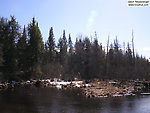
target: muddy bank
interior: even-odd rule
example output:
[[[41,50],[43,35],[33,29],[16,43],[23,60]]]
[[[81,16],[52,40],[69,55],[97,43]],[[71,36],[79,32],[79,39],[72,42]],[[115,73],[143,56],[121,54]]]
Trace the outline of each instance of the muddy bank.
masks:
[[[101,81],[97,80],[90,82],[78,80],[74,81],[68,81],[57,79],[54,80],[50,79],[45,79],[43,80],[33,80],[23,81],[17,82],[13,81],[10,83],[4,82],[6,83],[0,83],[0,90],[5,90],[10,88],[19,87],[38,87],[42,88],[47,87],[54,87],[60,90],[62,89],[71,88],[69,89],[75,88],[79,88],[82,90],[82,94],[89,98],[94,97],[114,97],[125,96],[129,96],[137,94],[144,93],[144,89],[146,88],[146,85],[149,85],[149,82],[143,81],[115,81],[111,80]]]
[[[83,88],[83,94],[88,97],[110,97],[123,96],[136,95],[134,94],[135,90],[134,84],[130,82],[126,82],[122,83],[119,81],[116,82],[112,81],[97,81],[89,83],[89,87]]]

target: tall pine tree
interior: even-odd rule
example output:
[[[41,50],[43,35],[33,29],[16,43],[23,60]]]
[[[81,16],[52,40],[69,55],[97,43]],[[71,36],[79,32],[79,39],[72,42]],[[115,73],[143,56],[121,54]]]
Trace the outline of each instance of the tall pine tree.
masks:
[[[34,18],[33,18],[31,23],[29,24],[28,29],[29,40],[28,44],[29,42],[28,51],[28,55],[29,53],[28,58],[28,63],[30,68],[32,72],[38,72],[39,76],[41,74],[39,66],[40,62],[41,64],[43,53],[44,45],[42,39],[41,33],[37,22],[36,22]]]
[[[74,67],[73,62],[73,45],[70,34],[69,33],[68,44],[69,49],[68,56],[68,67],[67,72],[69,75],[70,79],[73,79],[73,73],[74,75],[73,70],[73,65]]]
[[[60,59],[60,63],[63,65],[67,64],[66,63],[67,58],[66,60],[67,54],[67,40],[65,34],[65,29],[63,32],[63,38],[60,38],[59,41],[58,45],[60,52],[59,53]]]
[[[53,31],[53,30],[52,26],[49,33],[48,42],[47,40],[48,52],[49,62],[51,62],[55,61],[55,55],[56,57],[55,48],[55,43]]]
[[[69,55],[72,55],[73,53],[73,45],[70,34],[69,35],[68,43],[69,51]]]
[[[8,36],[8,31],[7,33],[8,30],[6,26],[8,26],[8,23],[6,19],[2,17],[1,19],[0,17],[0,75],[2,78],[3,64],[3,49],[4,39],[6,36],[7,34]]]
[[[16,75],[17,68],[17,64],[16,43],[20,34],[19,32],[20,28],[14,16],[11,16],[11,20],[6,23],[6,29],[8,29],[4,32],[6,33],[4,39],[5,40],[4,43],[3,50],[4,66],[5,79],[10,80],[14,79],[16,78],[15,74]],[[8,27],[10,28],[7,28]]]
[[[26,71],[28,66],[26,61],[27,59],[27,37],[25,25],[23,31],[22,35],[19,39],[17,44],[17,48],[18,52],[16,53],[18,53],[17,58],[18,56],[18,69],[21,71]]]

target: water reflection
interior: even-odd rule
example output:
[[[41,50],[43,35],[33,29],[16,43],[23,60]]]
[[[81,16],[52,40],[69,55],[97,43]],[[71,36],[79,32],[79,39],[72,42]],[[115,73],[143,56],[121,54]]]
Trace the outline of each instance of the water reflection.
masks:
[[[0,112],[3,113],[27,113],[27,112],[30,113],[37,112],[36,109],[36,105],[35,107],[33,100],[32,102],[33,98],[32,100],[31,96],[27,95],[29,94],[27,91],[27,89],[21,90],[23,89],[19,89],[15,90],[9,90],[1,92],[0,97]]]
[[[0,112],[3,113],[129,113],[127,112],[134,113],[149,113],[150,109],[149,107],[150,105],[150,96],[145,96],[125,97],[105,98],[87,98],[81,95],[80,90],[58,90],[54,88],[14,88],[16,89],[0,92]]]

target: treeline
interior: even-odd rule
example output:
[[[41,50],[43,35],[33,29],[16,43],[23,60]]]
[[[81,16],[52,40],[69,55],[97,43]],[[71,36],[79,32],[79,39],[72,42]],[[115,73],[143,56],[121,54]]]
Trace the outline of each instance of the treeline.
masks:
[[[21,80],[34,79],[53,78],[72,79],[76,78],[83,79],[91,79],[95,78],[102,79],[149,79],[150,75],[149,76],[150,70],[149,61],[144,58],[139,56],[140,55],[134,53],[134,47],[131,51],[131,48],[129,42],[126,47],[124,43],[123,50],[116,37],[113,43],[109,44],[109,38],[108,41],[106,53],[102,45],[98,43],[96,32],[93,38],[95,40],[90,41],[88,37],[82,37],[80,36],[76,38],[75,44],[73,44],[71,39],[71,35],[67,36],[66,37],[65,30],[63,30],[63,35],[59,39],[57,45],[54,38],[53,28],[51,27],[49,32],[49,36],[46,42],[43,42],[42,36],[38,24],[33,17],[32,21],[28,25],[22,29],[16,20],[12,15],[10,20],[3,17],[0,18],[0,80]]]

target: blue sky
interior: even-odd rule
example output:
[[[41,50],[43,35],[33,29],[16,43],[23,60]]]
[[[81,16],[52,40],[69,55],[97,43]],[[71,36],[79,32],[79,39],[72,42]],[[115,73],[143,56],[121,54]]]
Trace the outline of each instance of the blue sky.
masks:
[[[132,34],[132,29],[134,32],[135,41],[135,46],[136,50],[140,55],[143,54],[148,59],[150,55],[150,6],[146,7],[127,7],[127,0],[1,0],[0,9],[0,15],[5,17],[10,18],[10,15],[14,15],[22,28],[25,24],[27,26],[31,21],[34,16],[39,23],[39,25],[44,41],[47,40],[48,34],[49,34],[49,30],[51,26],[54,28],[54,32],[56,43],[62,34],[63,29],[67,30],[66,31],[67,39],[70,32],[73,42],[75,42],[76,37],[81,34],[89,37],[94,36],[94,32],[96,31],[98,36],[98,40],[105,46],[107,41],[108,33],[112,42],[117,36],[120,44],[123,45],[123,42],[131,42]]]

